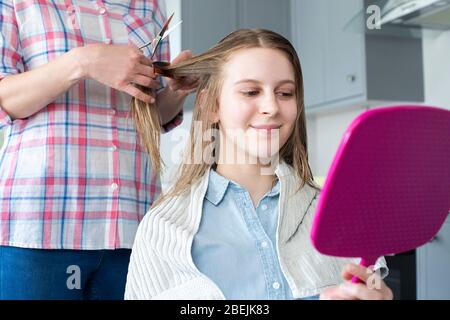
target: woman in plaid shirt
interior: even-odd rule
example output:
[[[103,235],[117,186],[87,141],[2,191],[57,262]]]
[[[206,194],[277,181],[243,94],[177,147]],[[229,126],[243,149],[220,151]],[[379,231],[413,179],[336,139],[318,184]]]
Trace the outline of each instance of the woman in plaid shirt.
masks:
[[[20,0],[1,0],[0,5],[0,128],[4,130],[5,140],[0,152],[0,299],[122,299],[123,295],[130,253],[138,223],[160,192],[159,175],[152,171],[148,156],[139,144],[129,111],[131,96],[150,103],[155,99],[166,132],[182,121],[182,106],[186,96],[196,84],[167,79],[166,88],[154,75],[148,48],[141,52],[137,48],[149,42],[160,29],[165,19],[164,2],[139,0],[124,1]],[[169,47],[166,40],[156,54],[156,59],[169,61]],[[154,94],[149,95],[138,89],[137,85],[153,88]],[[183,52],[174,61],[180,61],[190,56],[190,52]]]

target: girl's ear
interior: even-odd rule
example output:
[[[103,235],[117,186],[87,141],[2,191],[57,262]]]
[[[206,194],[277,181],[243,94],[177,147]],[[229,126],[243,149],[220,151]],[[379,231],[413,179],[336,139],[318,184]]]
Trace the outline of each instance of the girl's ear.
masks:
[[[206,89],[202,89],[199,93],[198,95],[199,103],[201,109],[205,108],[205,106],[207,102],[207,96],[208,92]],[[218,107],[218,101],[216,101],[216,106],[215,110],[211,110],[209,114],[209,120],[214,123],[218,123],[219,122]]]
[[[215,105],[215,109],[210,112],[210,121],[213,123],[219,123],[219,103],[216,99]]]
[[[207,96],[207,91],[206,89],[202,89],[198,94],[198,98],[199,104],[201,108],[202,109],[206,108],[205,107]]]
[[[211,111],[210,116],[210,121],[213,123],[219,123],[219,109],[217,100],[216,102],[216,106],[215,110]]]

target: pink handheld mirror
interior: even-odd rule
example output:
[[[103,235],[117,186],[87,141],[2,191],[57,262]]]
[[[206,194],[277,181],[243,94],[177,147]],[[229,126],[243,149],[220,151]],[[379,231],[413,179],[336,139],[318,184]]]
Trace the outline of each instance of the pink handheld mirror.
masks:
[[[400,253],[414,249],[430,241],[438,232],[450,211],[450,111],[434,107],[414,106],[407,105],[374,109],[363,113],[354,120],[345,133],[331,166],[319,199],[311,233],[311,240],[317,250],[326,255],[342,257],[361,257],[361,266],[372,266],[380,256]],[[353,278],[353,282],[359,282],[358,278]]]

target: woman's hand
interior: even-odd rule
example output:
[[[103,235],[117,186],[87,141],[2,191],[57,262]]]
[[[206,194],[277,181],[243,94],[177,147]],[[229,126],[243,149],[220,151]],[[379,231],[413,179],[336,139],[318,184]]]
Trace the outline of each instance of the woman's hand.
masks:
[[[346,281],[339,285],[325,290],[320,296],[320,300],[393,300],[393,294],[391,290],[378,275],[370,269],[359,265],[349,264],[343,268],[342,276]],[[353,276],[355,276],[362,280],[365,283],[352,283],[351,280]]]
[[[174,118],[182,109],[186,96],[194,91],[195,91],[198,85],[198,79],[194,77],[179,77],[174,78],[165,78],[167,85],[164,89],[159,92],[157,98],[157,105],[161,118],[162,123],[165,124]],[[176,64],[191,57],[192,55],[191,51],[187,50],[180,53],[177,57],[172,60],[171,64]]]
[[[153,89],[150,93],[145,93],[136,86],[137,85],[154,89],[158,89],[160,85],[159,81],[155,80],[156,76],[152,66],[152,61],[148,58],[137,48],[127,45],[118,45],[92,44],[81,48],[78,55],[83,71],[83,77],[94,79],[112,88],[125,92],[138,99],[148,103],[154,103],[155,95]]]
[[[194,77],[176,77],[174,78],[166,78],[167,85],[171,91],[180,96],[186,96],[191,93],[195,91],[198,85],[198,78]],[[177,57],[172,60],[171,64],[176,64],[181,62],[191,57],[193,53],[189,50],[185,50],[180,53]]]

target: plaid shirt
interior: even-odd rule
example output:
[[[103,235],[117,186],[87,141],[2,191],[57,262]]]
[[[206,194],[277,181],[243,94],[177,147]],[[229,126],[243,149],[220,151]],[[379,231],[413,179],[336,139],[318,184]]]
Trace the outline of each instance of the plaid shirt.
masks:
[[[80,82],[39,112],[25,119],[12,120],[0,106],[0,127],[4,130],[5,140],[0,152],[0,245],[49,249],[102,249],[131,248],[139,222],[160,191],[159,175],[152,173],[149,158],[137,142],[137,135],[129,114],[130,96],[90,79]],[[111,0],[107,1],[95,0],[0,0],[0,48],[1,52],[0,78],[32,69],[49,62],[73,48],[91,43],[124,44],[129,43],[137,47],[151,41],[165,19],[164,2],[155,0]],[[169,48],[167,40],[156,55],[158,60],[169,61]],[[169,130],[181,122],[181,112],[164,130]],[[146,48],[145,54],[149,56],[151,48]]]

